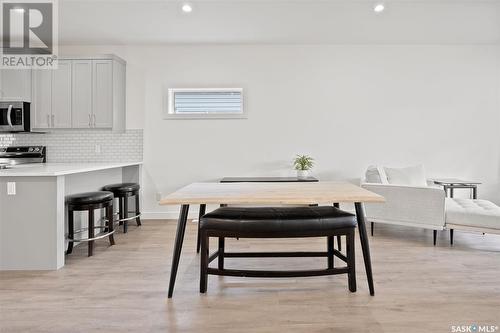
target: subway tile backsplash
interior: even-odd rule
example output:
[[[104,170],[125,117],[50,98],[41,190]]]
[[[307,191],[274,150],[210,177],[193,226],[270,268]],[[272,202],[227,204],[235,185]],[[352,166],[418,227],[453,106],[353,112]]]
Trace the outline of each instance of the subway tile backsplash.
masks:
[[[42,134],[23,133],[9,134],[0,134],[0,147],[14,146],[42,145],[47,146],[47,162],[119,162],[142,161],[143,157],[143,129],[128,130],[124,133],[114,133],[110,131],[100,130],[82,130],[58,131]]]

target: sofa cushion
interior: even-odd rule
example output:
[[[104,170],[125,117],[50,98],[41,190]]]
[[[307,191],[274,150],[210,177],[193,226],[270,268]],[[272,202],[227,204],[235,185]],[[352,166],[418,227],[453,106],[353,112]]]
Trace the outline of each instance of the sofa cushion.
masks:
[[[463,226],[483,228],[494,229],[500,230],[500,207],[489,201],[485,200],[460,199],[458,198],[447,198],[445,203],[446,217],[446,224],[463,225]]]
[[[392,168],[384,167],[385,171],[389,184],[399,185],[418,186],[427,186],[427,182],[424,168],[421,164],[416,166],[409,167],[403,168]]]

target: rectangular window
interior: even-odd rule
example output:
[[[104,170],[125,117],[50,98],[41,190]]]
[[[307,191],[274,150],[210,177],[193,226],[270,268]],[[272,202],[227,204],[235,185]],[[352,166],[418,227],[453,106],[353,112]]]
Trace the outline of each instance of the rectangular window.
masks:
[[[243,90],[240,88],[203,88],[201,89],[169,89],[168,96],[168,109],[167,118],[180,118],[184,119],[189,118],[246,118],[243,108]]]

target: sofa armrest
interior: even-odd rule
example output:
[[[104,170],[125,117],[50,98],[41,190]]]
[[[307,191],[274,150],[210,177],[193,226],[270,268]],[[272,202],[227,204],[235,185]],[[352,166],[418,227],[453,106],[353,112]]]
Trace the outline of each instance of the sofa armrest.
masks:
[[[383,196],[387,202],[380,204],[366,204],[366,215],[368,220],[378,222],[383,222],[399,224],[404,224],[416,226],[421,225],[428,227],[432,226],[443,227],[445,223],[445,193],[442,189],[433,187],[421,187],[387,184],[362,183],[361,187]]]

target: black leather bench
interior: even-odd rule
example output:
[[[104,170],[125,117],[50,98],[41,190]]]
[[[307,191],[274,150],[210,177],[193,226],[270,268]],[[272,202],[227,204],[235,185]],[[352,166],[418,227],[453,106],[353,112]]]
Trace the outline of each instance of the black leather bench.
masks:
[[[356,224],[356,219],[354,215],[334,207],[316,206],[312,207],[247,208],[235,207],[223,207],[204,215],[200,221],[201,251],[200,284],[200,293],[206,293],[209,274],[216,275],[250,277],[268,277],[272,278],[314,276],[341,274],[348,274],[348,285],[351,292],[356,292],[354,231]],[[327,237],[327,250],[323,252],[241,252],[233,253],[225,252],[224,240],[226,237],[235,238],[286,238]],[[328,266],[324,269],[287,271],[249,270],[224,269],[224,259],[229,257],[326,257]],[[333,247],[334,236],[346,236],[346,256]],[[218,250],[210,256],[209,251],[209,237],[215,237],[219,239]],[[339,267],[334,267],[334,256],[345,262],[347,266]],[[208,265],[218,257],[218,268],[212,268]]]

